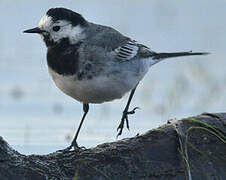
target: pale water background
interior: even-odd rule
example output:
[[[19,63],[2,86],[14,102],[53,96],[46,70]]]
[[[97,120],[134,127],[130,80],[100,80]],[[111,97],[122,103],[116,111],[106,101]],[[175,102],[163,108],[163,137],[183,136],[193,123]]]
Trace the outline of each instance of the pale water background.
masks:
[[[143,133],[166,122],[170,118],[180,118],[195,115],[206,111],[211,112],[221,112],[226,110],[226,58],[226,0],[192,0],[188,1],[182,0],[94,0],[70,0],[34,1],[22,0],[18,1],[8,0],[0,0],[0,112],[0,135],[19,152],[28,154],[37,153],[43,154],[52,152],[66,147],[78,126],[82,115],[82,105],[64,94],[56,88],[47,71],[46,58],[46,49],[40,37],[36,35],[23,34],[22,31],[36,26],[40,19],[50,7],[66,7],[81,13],[89,21],[112,26],[125,34],[157,51],[207,51],[213,53],[208,56],[178,58],[163,62],[152,67],[137,89],[131,107],[137,106],[142,107],[130,119],[130,131],[124,129],[123,135],[118,139],[134,136],[138,133]],[[78,143],[87,147],[93,147],[100,143],[114,141],[116,136],[116,130],[128,97],[127,94],[123,99],[99,105],[90,105],[90,111],[81,130]]]

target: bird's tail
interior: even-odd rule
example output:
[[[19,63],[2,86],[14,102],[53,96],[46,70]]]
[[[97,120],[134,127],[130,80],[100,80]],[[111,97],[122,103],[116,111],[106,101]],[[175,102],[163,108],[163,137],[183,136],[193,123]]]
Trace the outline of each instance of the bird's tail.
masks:
[[[201,55],[207,55],[210,53],[204,52],[194,52],[190,51],[188,52],[182,52],[166,53],[156,53],[156,52],[152,55],[153,57],[153,59],[160,60],[162,59],[175,57],[186,56]]]

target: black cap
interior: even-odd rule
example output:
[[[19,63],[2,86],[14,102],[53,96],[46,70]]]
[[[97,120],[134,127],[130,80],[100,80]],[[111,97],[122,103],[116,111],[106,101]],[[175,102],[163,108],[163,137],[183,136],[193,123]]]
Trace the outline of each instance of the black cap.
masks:
[[[65,20],[71,22],[73,26],[79,25],[83,26],[87,24],[86,20],[82,17],[83,16],[71,10],[64,8],[52,8],[48,10],[47,13],[48,16],[52,17],[53,21],[61,20]]]

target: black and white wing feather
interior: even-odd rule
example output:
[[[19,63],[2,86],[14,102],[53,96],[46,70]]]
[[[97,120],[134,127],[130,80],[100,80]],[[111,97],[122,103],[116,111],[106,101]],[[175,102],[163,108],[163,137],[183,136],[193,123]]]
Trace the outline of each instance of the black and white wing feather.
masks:
[[[116,54],[116,59],[120,60],[121,61],[127,61],[133,58],[138,54],[139,48],[138,43],[137,45],[136,41],[134,41],[130,40],[126,42],[126,44],[115,49],[114,51]]]

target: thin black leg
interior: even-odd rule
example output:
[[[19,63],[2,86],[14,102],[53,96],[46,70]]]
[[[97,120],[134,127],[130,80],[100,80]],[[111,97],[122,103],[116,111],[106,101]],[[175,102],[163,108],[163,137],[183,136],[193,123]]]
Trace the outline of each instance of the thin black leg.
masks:
[[[73,146],[76,151],[76,149],[80,149],[80,148],[77,143],[77,139],[81,128],[85,118],[89,110],[89,104],[83,104],[83,109],[84,113],[81,121],[78,128],[76,133],[72,141],[71,145],[67,148],[64,150],[69,151]]]
[[[129,109],[130,104],[134,94],[137,86],[131,91],[131,92],[126,106],[123,112],[123,113],[120,124],[119,125],[117,129],[117,131],[119,131],[117,135],[117,137],[122,134],[122,133],[124,126],[124,122],[126,121],[127,128],[129,129],[129,125],[128,116],[130,114],[134,114],[136,109],[139,109],[139,107],[135,107],[132,111],[128,111]]]

